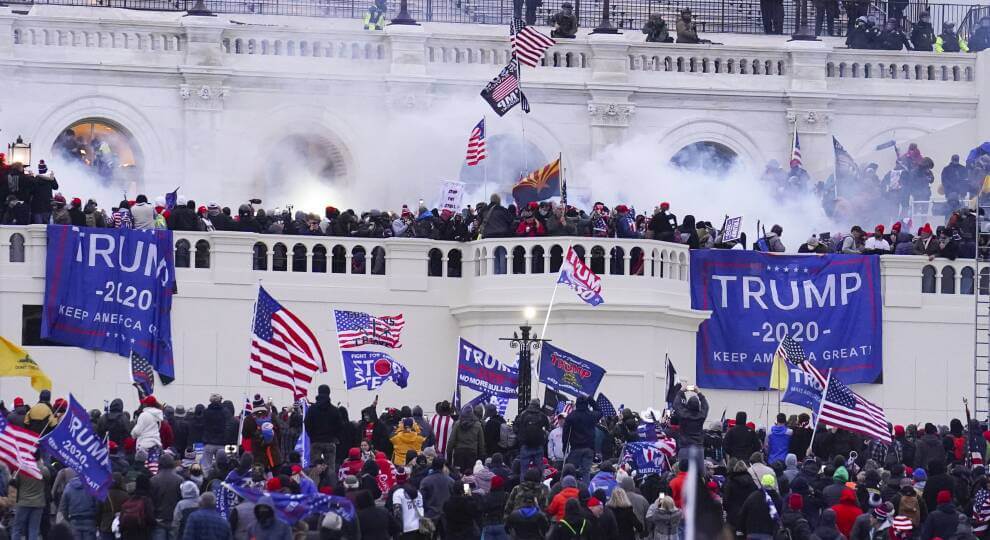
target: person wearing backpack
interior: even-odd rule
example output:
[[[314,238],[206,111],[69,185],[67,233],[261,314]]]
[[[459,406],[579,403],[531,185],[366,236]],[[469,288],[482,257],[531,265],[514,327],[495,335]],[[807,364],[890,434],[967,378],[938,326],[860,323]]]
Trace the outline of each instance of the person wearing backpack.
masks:
[[[524,411],[518,415],[513,425],[517,435],[516,440],[520,443],[519,458],[520,474],[530,468],[539,470],[542,478],[542,471],[545,445],[547,441],[547,435],[550,430],[550,424],[547,415],[542,412],[539,399],[532,399]]]
[[[506,425],[506,419],[500,414],[494,404],[489,403],[484,406],[484,417],[485,419],[483,428],[484,434],[485,445],[488,455],[497,452],[507,452],[508,448],[503,447],[502,427]],[[485,457],[480,454],[479,457]]]
[[[811,527],[803,512],[804,506],[804,499],[800,494],[792,493],[787,499],[786,508],[781,516],[781,529],[776,536],[785,540],[810,540],[812,533]]]
[[[54,428],[57,422],[51,403],[51,391],[46,389],[41,391],[39,395],[39,401],[30,408],[24,419],[25,426],[32,431],[41,435],[47,428]]]
[[[928,512],[925,502],[919,495],[914,486],[911,478],[903,478],[900,483],[900,492],[891,499],[892,506],[895,510],[895,515],[904,516],[910,519],[915,530],[920,530],[922,524],[927,517]]]
[[[128,497],[127,493],[124,489],[124,475],[115,471],[112,475],[112,482],[109,488],[107,498],[102,502],[100,507],[99,538],[102,540],[112,540],[116,537],[113,532],[113,523],[121,509],[123,503]]]
[[[154,505],[150,497],[150,477],[141,474],[135,480],[135,487],[130,496],[122,503],[119,515],[119,528],[121,540],[150,540],[155,523]]]

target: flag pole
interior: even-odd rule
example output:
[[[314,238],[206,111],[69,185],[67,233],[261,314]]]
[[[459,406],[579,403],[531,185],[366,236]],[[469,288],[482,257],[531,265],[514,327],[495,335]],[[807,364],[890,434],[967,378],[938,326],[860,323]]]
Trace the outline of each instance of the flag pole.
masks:
[[[814,419],[815,421],[812,435],[807,452],[808,454],[812,454],[812,449],[818,425],[820,422],[820,415],[826,398],[828,387],[829,387],[832,373],[832,369],[829,369],[826,382],[819,405],[819,407]]]
[[[251,371],[250,370],[250,357],[249,360],[249,368],[246,372],[244,389],[243,390],[243,399],[241,403],[242,411],[241,409],[237,438],[237,446],[240,450],[243,440],[243,430],[245,419],[245,412],[244,408],[248,398]],[[262,287],[261,283],[262,279],[258,277],[257,285],[258,289],[255,302],[252,311],[252,315],[250,333],[253,337],[256,319],[257,309],[257,299]]]
[[[487,155],[487,141],[486,144],[486,156],[484,160],[483,167],[483,182],[484,200],[487,201],[489,200],[488,187],[487,162],[488,164]],[[483,123],[485,132],[484,135],[487,140],[488,130],[486,115],[483,115]]]

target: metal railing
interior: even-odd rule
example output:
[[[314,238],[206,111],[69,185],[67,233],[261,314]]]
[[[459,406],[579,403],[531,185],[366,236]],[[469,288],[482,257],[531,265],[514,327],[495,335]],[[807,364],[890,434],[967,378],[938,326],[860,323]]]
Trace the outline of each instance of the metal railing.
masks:
[[[611,21],[625,31],[638,32],[651,14],[662,14],[672,33],[681,8],[691,8],[700,33],[734,33],[755,34],[764,33],[760,0],[612,0],[611,5]],[[990,7],[958,4],[935,4],[919,1],[909,2],[901,14],[894,11],[894,3],[881,0],[854,0],[840,2],[834,21],[834,35],[845,36],[848,25],[848,8],[860,13],[876,15],[881,25],[886,18],[900,15],[908,32],[910,21],[916,21],[922,12],[930,12],[937,33],[943,21],[953,21],[963,33],[975,25],[981,16],[990,14]],[[361,19],[373,0],[205,0],[205,6],[214,13],[235,14],[258,14]],[[407,0],[411,17],[421,22],[508,24],[512,16],[513,0]],[[7,0],[12,5],[54,5],[120,8],[159,11],[188,11],[196,0]],[[573,4],[581,27],[593,28],[600,22],[603,0],[545,0],[537,10],[537,25],[547,25],[551,16],[559,10],[562,3],[569,1]],[[783,34],[791,34],[797,29],[797,2],[786,0],[784,4]],[[386,20],[398,12],[398,0],[389,0]],[[814,28],[816,19],[816,7],[809,1],[809,22]],[[823,19],[821,33],[827,32],[827,14]]]

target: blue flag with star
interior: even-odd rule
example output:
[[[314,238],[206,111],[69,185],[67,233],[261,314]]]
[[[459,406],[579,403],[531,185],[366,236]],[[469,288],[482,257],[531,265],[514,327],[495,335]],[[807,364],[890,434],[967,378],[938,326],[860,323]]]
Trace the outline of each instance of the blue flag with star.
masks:
[[[883,321],[879,260],[876,256],[835,254],[812,256],[798,256],[734,250],[691,250],[691,308],[712,313],[710,318],[702,322],[696,335],[696,369],[698,386],[709,388],[756,390],[769,388],[774,356],[780,342],[788,337],[802,347],[808,360],[822,372],[832,369],[847,383],[882,383]]]
[[[387,353],[374,351],[342,351],[343,370],[348,389],[363,388],[370,390],[379,389],[386,381],[391,381],[401,388],[408,386],[409,372],[406,368]]]

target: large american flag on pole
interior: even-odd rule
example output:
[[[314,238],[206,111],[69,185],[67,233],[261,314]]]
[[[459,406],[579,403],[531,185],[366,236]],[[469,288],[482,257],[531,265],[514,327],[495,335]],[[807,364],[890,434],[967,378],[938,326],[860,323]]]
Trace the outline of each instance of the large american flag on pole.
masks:
[[[360,347],[366,345],[378,345],[390,348],[401,348],[401,332],[404,327],[404,315],[376,317],[367,313],[339,310],[334,310],[335,322],[340,349]]]
[[[818,417],[818,421],[834,427],[861,434],[867,437],[879,440],[888,444],[892,442],[886,418],[883,409],[861,397],[834,376],[831,370],[826,382],[825,391]]]
[[[0,459],[13,471],[17,470],[35,479],[42,479],[42,474],[36,462],[35,455],[38,445],[38,435],[28,429],[11,424],[0,414]]]
[[[476,166],[486,158],[486,132],[485,119],[484,118],[473,128],[468,141],[466,156],[466,164],[469,166]]]
[[[531,67],[536,67],[544,56],[546,50],[553,46],[557,42],[533,28],[526,25],[521,17],[515,16],[510,24],[510,42],[513,55],[522,63]]]
[[[252,334],[250,372],[259,375],[262,381],[293,391],[294,400],[305,397],[316,371],[326,371],[323,352],[315,335],[298,317],[278,303],[264,288],[259,287],[259,296],[256,304]]]
[[[803,166],[800,144],[799,136],[796,130],[795,131],[793,139],[791,158],[791,162],[796,161],[798,166],[801,167]]]

